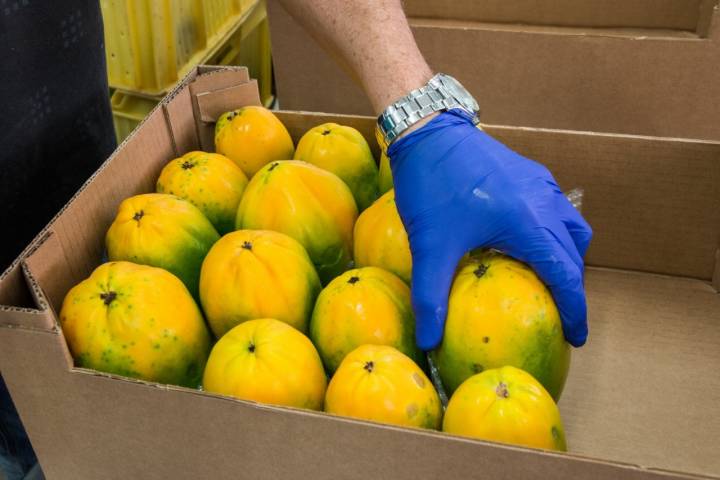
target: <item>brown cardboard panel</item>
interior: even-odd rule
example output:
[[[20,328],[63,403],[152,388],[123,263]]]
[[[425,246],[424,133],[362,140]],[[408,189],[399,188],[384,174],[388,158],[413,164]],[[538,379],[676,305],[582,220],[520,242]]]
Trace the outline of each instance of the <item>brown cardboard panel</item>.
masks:
[[[0,328],[16,328],[20,327],[32,330],[42,330],[47,331],[53,329],[55,324],[54,319],[47,311],[40,311],[36,309],[9,307],[4,306],[0,311]],[[4,370],[0,361],[0,373]]]
[[[481,105],[483,123],[602,132],[612,132],[671,137],[720,139],[720,106],[714,99],[720,98],[720,84],[717,66],[720,62],[720,10],[716,9],[708,40],[657,36],[652,29],[622,36],[602,29],[574,29],[511,27],[421,19],[411,19],[412,28],[421,50],[433,69],[454,75],[475,95]],[[359,114],[374,114],[362,90],[284,10],[276,0],[268,3],[278,97],[282,109]]]
[[[196,95],[199,111],[199,120],[205,123],[215,123],[218,117],[223,113],[228,111],[232,105],[251,106],[249,105],[261,106],[262,104],[260,100],[257,81],[253,80],[245,83],[210,91],[203,92]]]
[[[189,89],[186,88],[181,90],[170,100],[161,107],[164,109],[167,123],[172,136],[176,156],[180,156],[186,152],[190,151],[195,148],[199,143],[193,115],[192,105],[192,101]]]
[[[34,302],[26,286],[22,273],[20,263],[16,261],[12,263],[0,277],[0,311],[3,311],[8,306],[12,306],[22,308],[34,308]]]
[[[486,131],[519,152],[548,166],[564,190],[586,186],[582,212],[594,228],[594,236],[587,258],[589,264],[711,279],[714,271],[714,256],[720,241],[720,143],[706,142],[686,142],[679,140],[546,131],[486,126]]]
[[[720,440],[720,417],[717,405],[720,400],[720,322],[720,297],[708,283],[684,279],[605,270],[590,270],[586,279],[590,332],[588,345],[574,351],[570,376],[560,406],[572,451],[603,458],[612,458],[647,466],[663,465],[674,470],[720,474],[720,457],[717,453]]]
[[[403,3],[406,14],[410,17],[417,17],[468,20],[472,21],[545,25],[593,27],[631,27],[673,29],[695,31],[701,18],[703,0],[559,0],[549,1],[527,0],[517,0],[510,2],[502,0],[487,0],[480,2],[473,0],[405,0]]]
[[[628,40],[647,39],[656,41],[685,40],[700,40],[697,33],[679,30],[631,28],[608,27],[592,29],[585,27],[568,26],[564,27],[556,26],[483,23],[464,20],[448,20],[432,18],[428,19],[422,18],[420,19],[410,19],[411,25],[429,28],[470,29],[483,29],[495,32],[517,32],[548,35],[547,34],[567,36],[586,36],[596,38],[615,38]]]
[[[200,73],[194,80],[188,82],[191,93],[196,94],[202,92],[220,89],[230,87],[239,83],[244,83],[250,81],[249,70],[245,67],[234,67],[227,69],[218,69],[217,67],[205,65],[197,68]]]
[[[35,299],[35,303],[40,311],[44,312],[49,308],[59,312],[63,300],[68,291],[66,283],[58,280],[64,277],[72,268],[69,262],[70,258],[63,253],[63,248],[58,235],[51,233],[23,263],[24,271],[28,286]],[[36,283],[35,276],[43,279],[42,286]]]
[[[48,478],[94,479],[99,478],[236,478],[239,471],[250,478],[408,478],[475,478],[478,471],[493,478],[627,479],[690,478],[690,472],[719,478],[720,461],[714,448],[720,441],[720,418],[712,414],[720,397],[720,377],[711,373],[720,367],[720,352],[715,347],[720,340],[720,297],[703,281],[590,269],[587,280],[590,303],[592,336],[587,348],[576,352],[561,408],[572,451],[582,456],[553,454],[489,444],[439,434],[386,427],[327,416],[236,401],[184,389],[109,378],[83,370],[68,370],[70,361],[62,334],[0,327],[0,364],[9,366],[4,373]],[[676,475],[646,469],[650,468],[687,471]],[[621,460],[643,467],[609,464],[607,460]]]

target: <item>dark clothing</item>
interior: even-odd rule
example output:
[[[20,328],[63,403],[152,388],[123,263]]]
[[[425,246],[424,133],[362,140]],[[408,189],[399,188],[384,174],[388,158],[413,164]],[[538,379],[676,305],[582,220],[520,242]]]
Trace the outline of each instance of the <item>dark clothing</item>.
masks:
[[[0,271],[4,270],[11,262],[112,151],[115,146],[104,57],[103,27],[99,2],[90,0],[0,0],[0,232]],[[32,449],[24,434],[7,391],[0,377],[0,467],[10,479],[19,478],[35,461]]]
[[[36,462],[36,458],[31,445],[25,433],[21,422],[15,409],[5,385],[0,375],[0,479],[3,472],[8,480],[22,479],[24,475]]]
[[[0,0],[0,124],[0,223],[3,232],[0,236],[0,271],[4,269],[62,206],[111,152],[115,146],[105,66],[102,18],[98,2],[83,0],[44,1],[30,0]]]

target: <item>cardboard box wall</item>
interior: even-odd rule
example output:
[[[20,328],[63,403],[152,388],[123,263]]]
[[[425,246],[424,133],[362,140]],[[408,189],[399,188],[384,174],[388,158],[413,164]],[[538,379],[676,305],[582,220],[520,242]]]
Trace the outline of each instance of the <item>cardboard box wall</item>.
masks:
[[[720,139],[720,14],[716,0],[513,0],[405,0],[404,4],[418,45],[433,69],[454,75],[479,99],[484,123],[601,132],[613,132],[670,137]],[[278,98],[283,109],[370,115],[374,114],[362,91],[303,29],[290,17],[277,0],[269,0],[268,5]]]
[[[596,231],[586,278],[591,333],[588,345],[575,351],[567,386],[560,404],[571,453],[561,454],[475,441],[433,432],[397,428],[303,411],[245,402],[184,388],[148,383],[75,367],[56,319],[63,298],[70,286],[87,277],[101,260],[104,235],[122,198],[152,190],[159,171],[168,160],[195,148],[212,149],[212,122],[222,110],[259,102],[256,86],[243,69],[198,69],[130,136],[0,280],[0,367],[48,479],[311,478],[315,479],[376,478],[610,479],[720,478],[720,374],[720,254],[720,143],[491,126],[486,130],[520,152],[549,165],[563,188],[585,187],[584,212]],[[277,113],[296,141],[308,128],[327,120],[357,127],[372,142],[373,118],[294,112]]]

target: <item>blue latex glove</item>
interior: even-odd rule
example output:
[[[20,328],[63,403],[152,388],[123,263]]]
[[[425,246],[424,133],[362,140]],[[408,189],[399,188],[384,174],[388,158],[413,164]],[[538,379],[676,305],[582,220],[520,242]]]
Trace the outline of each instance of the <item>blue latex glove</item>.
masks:
[[[565,197],[547,168],[514,152],[475,127],[467,114],[458,109],[441,114],[422,127],[394,142],[388,150],[393,174],[397,207],[407,231],[413,259],[412,300],[416,315],[416,338],[418,346],[426,351],[435,348],[442,338],[446,316],[449,291],[458,262],[465,253],[477,247],[493,247],[531,266],[551,291],[561,316],[565,337],[574,346],[583,346],[587,337],[586,302],[583,283],[583,258],[592,236],[591,228]]]

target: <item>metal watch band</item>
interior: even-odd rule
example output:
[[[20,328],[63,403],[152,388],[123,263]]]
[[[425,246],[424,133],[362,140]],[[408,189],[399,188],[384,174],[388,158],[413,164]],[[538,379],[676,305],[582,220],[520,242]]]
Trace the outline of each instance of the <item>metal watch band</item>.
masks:
[[[376,132],[381,147],[385,149],[405,130],[413,124],[435,112],[458,108],[468,110],[467,106],[463,105],[445,86],[441,81],[442,74],[437,74],[427,84],[411,92],[407,95],[389,106],[378,118],[378,128]],[[478,112],[472,112],[474,116]]]

